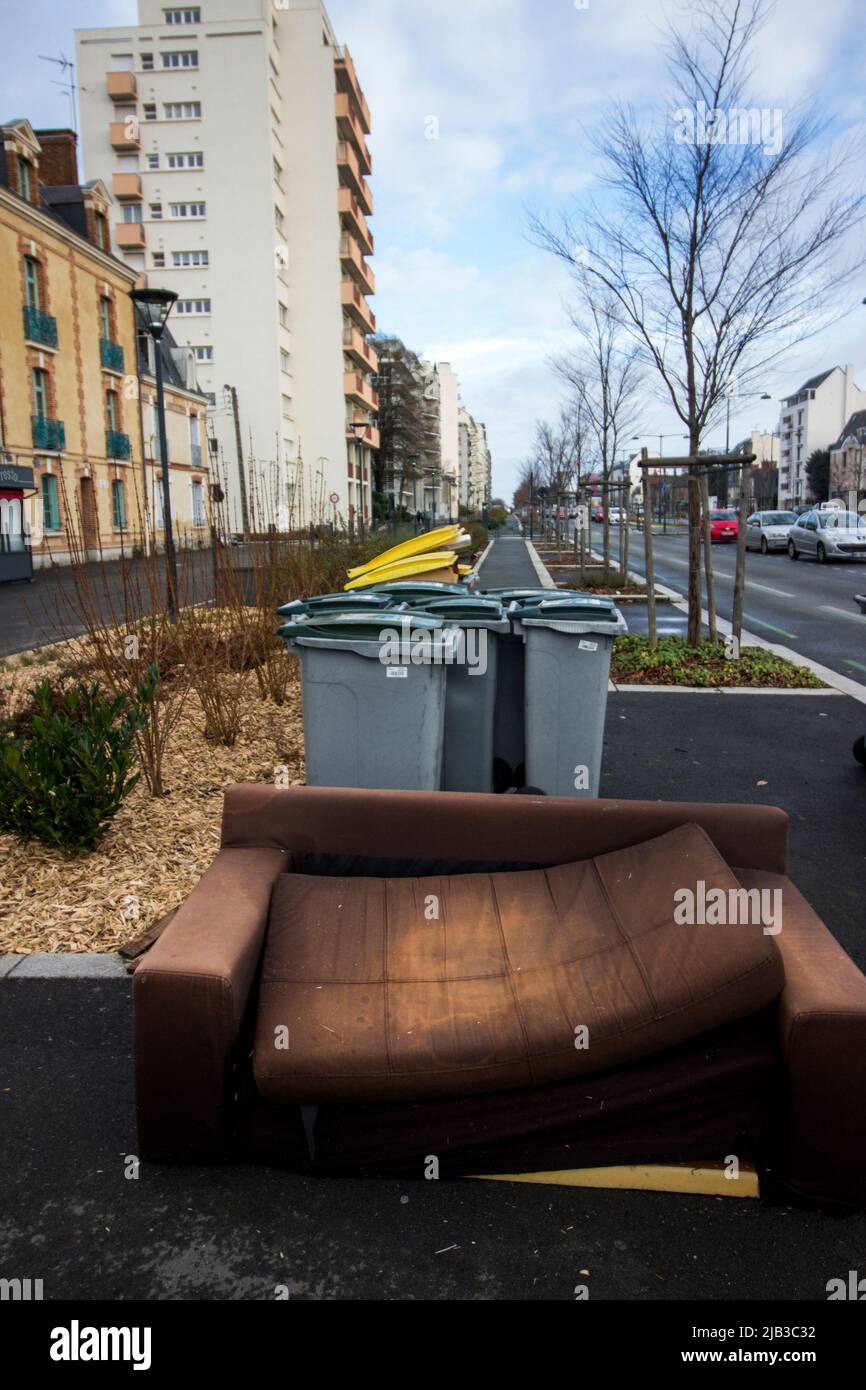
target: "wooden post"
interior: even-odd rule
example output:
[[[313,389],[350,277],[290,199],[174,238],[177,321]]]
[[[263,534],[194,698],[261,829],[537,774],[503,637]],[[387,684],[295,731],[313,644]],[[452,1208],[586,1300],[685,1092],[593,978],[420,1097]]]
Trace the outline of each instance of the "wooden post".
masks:
[[[739,508],[739,520],[732,618],[732,633],[738,644],[741,639],[744,603],[746,552],[746,525],[749,509],[749,500],[752,469],[751,462],[744,462],[741,469]]]
[[[700,475],[701,505],[704,539],[704,562],[706,585],[709,636],[711,641],[717,640],[717,624],[713,566],[708,481],[708,474],[705,468]]]
[[[656,650],[657,644],[656,607],[655,603],[652,523],[652,507],[651,484],[649,474],[648,451],[645,447],[642,451],[642,476],[644,511],[644,529],[645,565],[647,588],[649,636],[649,645],[651,650]]]

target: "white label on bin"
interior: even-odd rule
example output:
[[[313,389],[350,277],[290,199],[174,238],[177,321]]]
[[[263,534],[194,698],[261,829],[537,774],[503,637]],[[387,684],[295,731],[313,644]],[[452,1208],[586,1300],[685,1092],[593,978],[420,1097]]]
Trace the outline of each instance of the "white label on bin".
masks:
[[[390,666],[385,669],[388,679],[404,679],[408,678],[408,668],[404,667],[396,667]]]
[[[592,651],[594,652],[598,650],[598,643],[582,640],[579,643],[579,649],[585,651]]]

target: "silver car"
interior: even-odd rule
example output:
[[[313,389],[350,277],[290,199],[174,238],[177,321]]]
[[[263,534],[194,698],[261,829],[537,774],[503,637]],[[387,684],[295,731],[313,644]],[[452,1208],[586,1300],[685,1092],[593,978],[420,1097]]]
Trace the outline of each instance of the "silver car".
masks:
[[[820,564],[831,559],[846,560],[866,560],[866,518],[855,513],[841,510],[809,511],[799,517],[795,526],[790,529],[788,540],[788,553],[791,559],[796,560],[803,556],[814,557]]]
[[[798,519],[795,513],[786,511],[758,511],[748,517],[746,527],[746,549],[760,549],[762,555],[774,550],[782,551],[787,548],[789,531],[796,523]]]

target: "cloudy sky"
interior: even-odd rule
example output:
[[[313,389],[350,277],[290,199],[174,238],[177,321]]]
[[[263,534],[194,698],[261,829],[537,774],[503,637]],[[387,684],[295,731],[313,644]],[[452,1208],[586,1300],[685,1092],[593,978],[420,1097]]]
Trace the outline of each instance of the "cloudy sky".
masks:
[[[353,53],[372,112],[378,321],[424,355],[451,362],[461,381],[463,403],[487,425],[494,461],[494,491],[510,498],[519,465],[528,453],[536,420],[555,411],[562,392],[548,359],[570,343],[566,273],[527,240],[527,207],[551,212],[588,195],[597,174],[588,139],[612,96],[632,101],[639,109],[653,99],[664,76],[661,42],[666,18],[683,13],[675,0],[335,0],[327,6],[337,33]],[[859,126],[865,116],[863,0],[779,0],[756,53],[753,103],[786,110],[818,94],[833,134]],[[55,68],[37,55],[74,55],[73,29],[134,22],[136,0],[0,0],[0,42],[4,56],[4,118],[27,115],[36,127],[69,124],[69,108]],[[866,308],[852,309],[830,332],[802,347],[766,377],[773,403],[740,405],[733,434],[778,426],[775,399],[824,366],[854,362],[861,387],[866,387]],[[649,394],[642,419],[646,435],[679,430],[670,409]],[[866,273],[848,296],[852,306],[866,295]]]

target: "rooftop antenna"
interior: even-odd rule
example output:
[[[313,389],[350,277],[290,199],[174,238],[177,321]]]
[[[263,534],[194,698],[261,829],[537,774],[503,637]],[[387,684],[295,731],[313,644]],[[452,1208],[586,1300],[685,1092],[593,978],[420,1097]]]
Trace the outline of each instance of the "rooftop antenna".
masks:
[[[70,127],[77,135],[75,95],[76,91],[85,89],[76,87],[74,62],[61,53],[59,57],[55,57],[47,55],[38,55],[40,60],[54,63],[60,67],[62,76],[60,81],[53,81],[53,85],[57,85],[67,92],[70,109]]]

